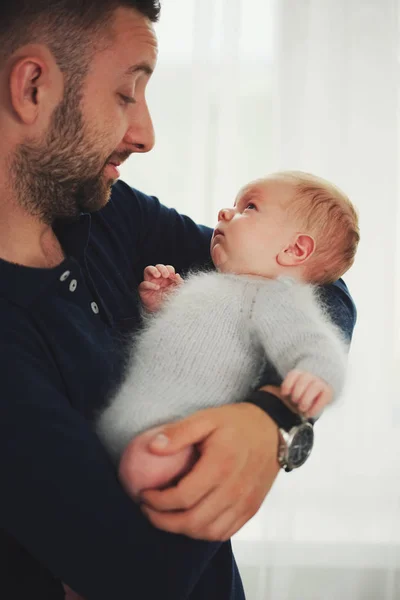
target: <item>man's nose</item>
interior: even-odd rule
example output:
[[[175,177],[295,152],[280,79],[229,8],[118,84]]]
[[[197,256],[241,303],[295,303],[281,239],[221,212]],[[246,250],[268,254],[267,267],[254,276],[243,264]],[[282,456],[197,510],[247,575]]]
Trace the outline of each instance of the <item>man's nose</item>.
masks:
[[[224,208],[220,210],[218,214],[218,220],[225,221],[230,221],[234,213],[234,209],[228,208]]]
[[[130,145],[133,145],[135,149],[134,151],[143,153],[148,152],[154,147],[155,141],[155,135],[152,120],[146,103],[144,104],[140,113],[135,115],[124,138],[125,142]]]

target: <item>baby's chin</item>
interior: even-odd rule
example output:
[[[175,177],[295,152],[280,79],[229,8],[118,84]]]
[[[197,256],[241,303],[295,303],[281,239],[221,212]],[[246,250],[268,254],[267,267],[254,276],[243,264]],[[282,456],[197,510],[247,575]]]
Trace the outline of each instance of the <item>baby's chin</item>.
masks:
[[[215,267],[219,271],[224,272],[224,265],[226,265],[228,261],[228,257],[226,252],[220,243],[216,243],[211,249],[211,257]]]
[[[226,251],[221,244],[217,243],[211,250],[211,257],[215,267],[218,272],[223,273],[240,274],[240,269],[234,267],[237,267],[229,257]]]

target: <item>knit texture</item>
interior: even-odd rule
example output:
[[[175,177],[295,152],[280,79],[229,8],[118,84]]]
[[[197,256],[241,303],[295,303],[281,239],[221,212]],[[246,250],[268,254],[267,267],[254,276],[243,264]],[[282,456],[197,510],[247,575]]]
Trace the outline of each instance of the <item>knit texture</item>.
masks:
[[[268,360],[272,363],[283,379],[290,370],[296,368],[310,372],[322,378],[334,388],[335,397],[339,394],[344,383],[347,349],[339,331],[330,321],[317,298],[316,288],[287,278],[269,279],[211,272],[191,275],[182,286],[172,293],[158,313],[148,318],[144,329],[136,338],[124,382],[98,422],[98,433],[116,461],[131,439],[148,428],[182,418],[198,410],[242,401],[256,386]]]

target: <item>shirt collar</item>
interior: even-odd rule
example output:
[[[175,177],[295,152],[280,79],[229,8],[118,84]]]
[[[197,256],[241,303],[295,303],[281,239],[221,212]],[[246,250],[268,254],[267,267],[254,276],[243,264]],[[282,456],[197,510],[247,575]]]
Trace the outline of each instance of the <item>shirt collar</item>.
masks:
[[[83,212],[75,222],[56,222],[53,228],[67,257],[60,265],[50,269],[29,267],[8,262],[0,259],[0,298],[5,298],[10,301],[25,308],[29,307],[35,300],[41,296],[59,280],[65,272],[78,267],[77,262],[82,264],[90,237],[91,215]]]

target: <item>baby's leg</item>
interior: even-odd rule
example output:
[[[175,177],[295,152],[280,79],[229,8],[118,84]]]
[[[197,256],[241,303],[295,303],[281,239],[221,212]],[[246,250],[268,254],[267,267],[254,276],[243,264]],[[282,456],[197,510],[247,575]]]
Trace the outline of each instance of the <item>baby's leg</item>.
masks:
[[[127,447],[122,456],[119,467],[119,478],[124,487],[131,497],[137,499],[141,490],[150,489],[160,489],[171,486],[191,468],[197,459],[198,453],[194,447],[189,447],[175,454],[167,456],[159,456],[150,452],[148,445],[162,427],[157,427],[149,430],[136,437]]]

